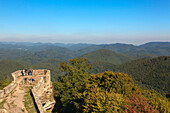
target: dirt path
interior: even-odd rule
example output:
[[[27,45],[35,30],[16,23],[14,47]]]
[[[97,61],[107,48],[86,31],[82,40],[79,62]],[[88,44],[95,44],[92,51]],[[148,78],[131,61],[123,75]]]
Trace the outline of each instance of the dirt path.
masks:
[[[19,84],[14,90],[14,91],[11,92],[5,99],[6,101],[3,106],[9,113],[28,113],[25,107],[24,102],[24,98],[26,90],[25,88],[20,86]],[[20,83],[22,79],[21,78],[16,82]]]

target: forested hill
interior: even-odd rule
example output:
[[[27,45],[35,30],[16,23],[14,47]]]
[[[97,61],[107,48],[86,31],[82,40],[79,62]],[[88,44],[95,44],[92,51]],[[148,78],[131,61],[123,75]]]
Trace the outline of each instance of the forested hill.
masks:
[[[101,49],[107,49],[113,51],[117,53],[122,53],[126,55],[131,56],[133,58],[137,58],[135,59],[142,58],[150,57],[161,56],[165,56],[170,55],[170,42],[150,42],[152,43],[148,43],[138,46],[137,46],[130,44],[123,44],[119,43],[115,44],[110,44],[96,45],[90,46],[86,48],[79,50],[79,52],[83,54],[87,53]]]
[[[50,69],[52,73],[52,80],[55,81],[57,80],[59,71],[58,72],[58,67],[60,62],[67,61],[74,58],[79,57],[87,58],[93,66],[93,73],[103,72],[107,70],[118,71],[127,73],[132,76],[136,83],[142,86],[146,86],[151,89],[154,89],[158,91],[164,91],[169,92],[169,85],[168,81],[170,81],[168,76],[169,70],[169,64],[170,46],[170,42],[153,42],[137,46],[130,44],[119,44],[121,43],[113,44],[103,44],[99,45],[93,44],[76,44],[42,43],[2,43],[1,41],[0,46],[0,76],[1,78],[5,77],[10,76],[10,73],[16,70],[23,68],[43,68]],[[166,55],[169,57],[156,57],[161,55]],[[133,60],[137,58],[139,60]],[[156,58],[151,59],[155,56]]]
[[[16,61],[10,60],[0,60],[0,80],[2,80],[4,76],[5,79],[7,76],[11,75],[11,73],[19,69],[21,69],[25,66],[21,64]]]
[[[115,65],[122,64],[128,61],[133,60],[131,58],[125,55],[118,53],[116,53],[110,50],[104,49],[100,49],[102,50],[97,50],[83,55],[79,57],[81,57],[87,59],[89,59],[87,60],[91,63],[97,62],[110,63]]]
[[[160,56],[162,57],[152,58],[148,58],[136,60],[131,61],[124,64],[120,65],[113,69],[114,70],[116,70],[118,72],[123,72],[128,74],[132,76],[136,83],[142,86],[144,86],[150,89],[154,89],[161,92],[165,92],[170,93],[170,60],[170,56]]]
[[[15,71],[23,68],[24,66],[21,64],[15,61],[9,60],[0,60],[0,89],[2,89],[6,86],[11,83],[12,80],[11,73]]]
[[[74,59],[70,59],[69,62],[62,62],[58,68],[65,74],[61,76],[60,75],[57,81],[53,83],[56,101],[55,107],[54,107],[53,111],[59,113],[88,113],[92,112],[103,113],[160,113],[170,113],[170,103],[166,97],[152,90],[143,89],[135,85],[131,77],[124,73],[108,71],[96,74],[90,74],[91,70],[91,64],[88,63],[86,59],[80,58],[76,58]],[[166,58],[163,60],[167,60]]]
[[[165,92],[170,93],[170,82],[169,84],[170,78],[169,74],[170,72],[170,58],[169,56],[165,56],[154,58],[146,58],[137,60],[129,61],[126,63],[119,65],[115,65],[107,60],[106,61],[101,57],[99,55],[95,57],[98,60],[91,62],[93,66],[93,73],[98,73],[103,72],[109,70],[111,70],[115,72],[123,72],[128,74],[132,76],[133,79],[138,85],[146,87],[150,89],[154,89],[157,91],[161,92]],[[5,80],[5,79],[10,77],[10,73],[16,70],[24,68],[42,68],[50,69],[52,73],[52,81],[56,81],[60,72],[58,69],[59,63],[63,61],[55,59],[54,59],[48,59],[44,60],[40,60],[39,62],[35,63],[32,64],[30,61],[24,60],[17,61],[7,60],[1,60],[0,63],[0,75],[1,81]],[[109,59],[107,58],[113,59],[112,57],[108,55],[106,58]],[[98,56],[100,57],[98,58],[97,58]]]
[[[28,60],[37,59],[33,61],[36,61],[44,59],[51,59],[66,60],[82,56],[82,55],[87,54],[91,52],[93,52],[97,50],[104,49],[110,50],[114,52],[123,54],[129,57],[131,58],[129,59],[149,58],[160,56],[166,56],[170,55],[170,42],[153,42],[137,46],[130,44],[123,44],[119,43],[115,44],[102,44],[98,45],[94,44],[72,44],[52,43],[6,43],[0,42],[0,59],[7,59],[18,60],[22,59],[24,60]]]

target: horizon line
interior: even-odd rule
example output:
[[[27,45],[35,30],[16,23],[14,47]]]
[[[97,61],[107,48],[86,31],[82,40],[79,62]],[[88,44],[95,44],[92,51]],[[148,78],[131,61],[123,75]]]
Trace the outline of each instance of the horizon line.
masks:
[[[39,43],[44,44],[62,44],[67,45],[71,44],[69,45],[83,44],[99,45],[104,45],[119,44],[134,45],[138,46],[141,45],[149,43],[170,43],[170,41],[151,41],[145,42],[141,44],[137,44],[129,43],[122,42],[108,43],[88,43],[84,42],[72,43],[58,42],[42,42],[38,41],[36,42],[24,41],[26,42],[22,41],[20,42],[18,41],[0,41],[0,43],[8,43],[6,44],[10,43],[8,44],[13,43],[17,43],[15,44],[20,43],[30,43],[35,44]]]

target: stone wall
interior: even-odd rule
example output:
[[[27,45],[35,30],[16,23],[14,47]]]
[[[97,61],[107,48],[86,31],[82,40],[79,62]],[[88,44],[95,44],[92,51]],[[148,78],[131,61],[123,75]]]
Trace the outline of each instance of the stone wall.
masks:
[[[54,107],[55,103],[55,101],[53,97],[53,93],[52,86],[50,78],[51,78],[50,75],[51,77],[50,72],[50,70],[35,70],[37,71],[33,71],[36,75],[36,73],[42,75],[41,78],[33,88],[32,91],[33,96],[38,108],[40,113],[44,113],[47,111],[45,110],[52,109]]]
[[[14,82],[18,81],[17,80],[17,77],[21,76],[21,70],[17,70],[19,71],[16,71],[12,73],[11,74]]]
[[[9,84],[9,85],[4,88],[4,94],[7,95],[17,86],[17,83],[13,81],[13,82]]]
[[[37,70],[33,70],[33,74],[36,75],[44,75],[46,73],[44,72],[48,70],[44,69],[35,69]]]
[[[0,90],[0,96],[1,98],[4,97],[4,91],[2,90]]]
[[[21,70],[19,70],[17,71],[12,73],[11,76],[12,74],[12,79],[13,79],[11,83],[7,86],[1,90],[0,91],[0,98],[2,98],[9,94],[13,89],[14,91],[14,88],[19,84],[15,81],[17,81],[17,77],[21,75]]]

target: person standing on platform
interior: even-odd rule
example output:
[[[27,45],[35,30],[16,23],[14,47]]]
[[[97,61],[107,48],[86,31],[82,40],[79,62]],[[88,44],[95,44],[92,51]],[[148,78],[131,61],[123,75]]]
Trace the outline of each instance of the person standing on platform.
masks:
[[[25,75],[27,75],[28,70],[26,68],[25,71]]]
[[[33,71],[31,67],[30,71],[31,70],[30,72],[32,76]]]
[[[32,74],[31,73],[31,70],[29,68],[28,70],[28,75]]]
[[[21,72],[22,76],[24,76],[24,69],[22,69]]]

